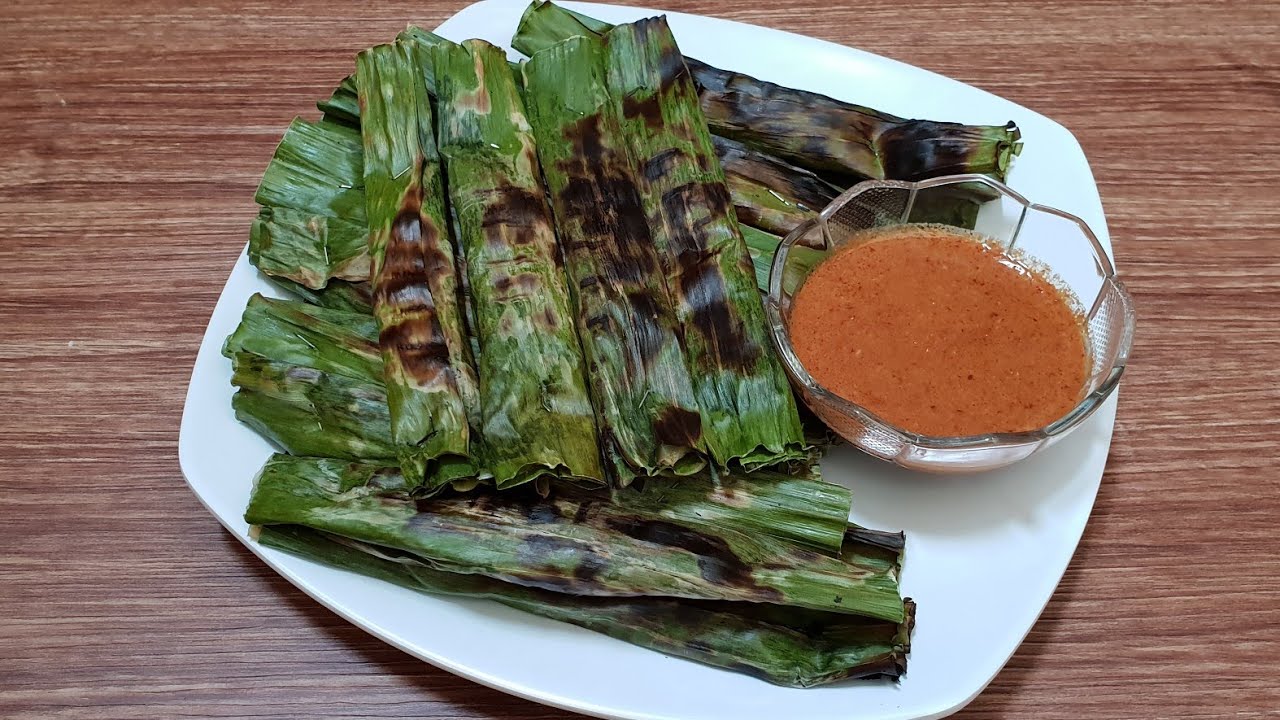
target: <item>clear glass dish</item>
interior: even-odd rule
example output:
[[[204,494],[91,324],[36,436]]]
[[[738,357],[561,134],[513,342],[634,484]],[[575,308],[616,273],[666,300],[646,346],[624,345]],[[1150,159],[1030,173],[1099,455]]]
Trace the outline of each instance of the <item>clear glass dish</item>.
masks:
[[[1118,278],[1106,252],[1087,223],[1072,214],[1031,202],[999,181],[980,175],[955,175],[917,182],[869,181],[858,184],[840,196],[812,220],[795,229],[782,242],[772,262],[766,306],[773,338],[792,382],[806,404],[837,434],[867,453],[911,469],[947,473],[977,472],[1007,466],[1057,442],[1088,418],[1117,387],[1132,346],[1135,318],[1131,297]],[[867,409],[838,396],[819,385],[800,363],[790,342],[788,325],[792,299],[810,272],[827,253],[867,235],[863,231],[923,221],[961,225],[956,198],[978,205],[975,231],[994,240],[1009,260],[1044,273],[1077,302],[1085,319],[1091,368],[1074,409],[1052,423],[1035,431],[958,437],[927,436],[909,432],[886,422]]]

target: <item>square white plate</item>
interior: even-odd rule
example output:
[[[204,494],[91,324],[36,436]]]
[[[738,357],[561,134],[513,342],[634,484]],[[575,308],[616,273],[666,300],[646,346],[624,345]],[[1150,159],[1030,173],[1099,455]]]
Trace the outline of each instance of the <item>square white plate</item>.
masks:
[[[938,477],[912,474],[841,447],[823,465],[827,477],[854,489],[854,521],[875,528],[906,530],[908,539],[902,590],[920,603],[908,674],[900,681],[853,681],[807,690],[788,689],[646,650],[578,628],[523,614],[492,603],[432,597],[265,549],[249,540],[243,516],[254,476],[272,450],[267,442],[235,420],[231,408],[230,363],[218,352],[253,292],[272,294],[272,288],[241,255],[216,306],[196,361],[182,419],[179,453],[182,470],[194,492],[222,524],[280,574],[332,610],[381,639],[435,665],[494,688],[557,707],[608,718],[774,720],[780,717],[817,720],[938,718],[958,710],[979,693],[1007,661],[1049,600],[1073,553],[1089,516],[1105,465],[1115,414],[1114,397],[1070,437],[1039,455],[1006,470],[973,477]],[[981,90],[896,61],[793,34],[700,16],[666,13],[685,54],[712,64],[905,116],[988,124],[1017,121],[1026,142],[1008,183],[1031,199],[1080,215],[1110,248],[1099,196],[1081,147],[1066,129],[1043,116]],[[436,30],[454,41],[476,36],[507,47],[526,1],[488,0],[467,7]],[[645,9],[565,3],[595,17],[619,23],[660,13]]]

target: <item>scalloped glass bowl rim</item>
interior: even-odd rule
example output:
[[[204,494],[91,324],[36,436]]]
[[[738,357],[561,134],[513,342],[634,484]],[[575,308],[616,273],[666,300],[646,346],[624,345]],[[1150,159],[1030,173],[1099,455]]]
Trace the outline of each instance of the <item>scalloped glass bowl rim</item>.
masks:
[[[792,381],[802,387],[801,397],[814,394],[831,408],[860,423],[893,436],[902,443],[926,450],[958,450],[1021,446],[1039,443],[1044,447],[1065,436],[1084,422],[1116,389],[1125,369],[1132,346],[1135,322],[1131,295],[1117,276],[1109,255],[1087,223],[1078,216],[1053,207],[1034,202],[995,179],[978,173],[942,176],[915,182],[887,180],[867,180],[851,187],[834,200],[814,219],[807,220],[786,236],[775,253],[770,269],[768,294],[765,303],[774,344]],[[1047,213],[1075,223],[1092,245],[1105,282],[1112,285],[1119,300],[1124,323],[1114,361],[1106,378],[1064,416],[1040,429],[1015,433],[993,433],[965,436],[932,436],[907,431],[886,421],[867,408],[843,398],[822,386],[809,374],[794,352],[784,320],[782,306],[784,269],[790,250],[815,227],[825,224],[849,199],[875,188],[889,188],[913,191],[960,183],[981,183],[1023,206],[1022,219],[1030,212]],[[852,444],[866,450],[856,438],[845,438]],[[873,452],[867,453],[890,462],[896,461]],[[978,465],[973,471],[992,469],[990,465]],[[1012,462],[1017,462],[1034,454],[1038,448]],[[928,469],[913,464],[914,469]]]

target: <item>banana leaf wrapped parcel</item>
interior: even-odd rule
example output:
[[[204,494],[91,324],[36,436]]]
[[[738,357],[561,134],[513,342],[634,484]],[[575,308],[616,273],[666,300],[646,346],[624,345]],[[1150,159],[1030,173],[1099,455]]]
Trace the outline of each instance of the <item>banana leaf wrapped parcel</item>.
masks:
[[[361,115],[366,208],[369,225],[370,276],[394,440],[402,466],[410,476],[427,478],[438,459],[450,462],[470,457],[470,423],[478,409],[478,391],[465,330],[453,248],[448,233],[439,158],[434,137],[432,112],[420,68],[428,62],[427,51],[417,43],[399,41],[365,50],[357,56],[357,86]]]
[[[566,273],[575,294],[578,330],[587,362],[602,444],[615,476],[624,485],[637,475],[688,474],[704,467],[702,417],[682,348],[679,322],[662,271],[662,263],[643,210],[640,182],[630,150],[622,134],[620,106],[607,87],[604,45],[594,38],[575,38],[539,53],[522,67],[528,110],[561,241]]]
[[[586,371],[550,209],[546,201],[534,143],[515,78],[507,62],[505,52],[480,40],[461,44],[441,43],[432,50],[438,109],[439,147],[445,163],[450,196],[468,277],[479,350],[476,361],[480,385],[479,457],[499,489],[533,481],[566,480],[598,485],[604,483],[592,404],[587,390]]]

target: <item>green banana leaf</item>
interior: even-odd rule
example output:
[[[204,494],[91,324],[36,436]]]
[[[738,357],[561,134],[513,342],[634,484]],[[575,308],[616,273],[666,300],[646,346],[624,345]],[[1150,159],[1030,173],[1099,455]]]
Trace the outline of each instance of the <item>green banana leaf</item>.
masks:
[[[313,289],[287,279],[278,277],[268,277],[269,281],[289,294],[310,304],[330,309],[347,311],[371,316],[373,312],[371,289],[367,281],[353,282],[331,279],[323,289]]]
[[[459,243],[465,258],[480,350],[476,359],[480,384],[481,432],[478,437],[484,466],[492,472],[499,490],[546,477],[596,484],[604,483],[595,423],[570,296],[559,257],[559,249],[529,125],[505,52],[483,41],[473,40],[461,44],[438,43],[432,54],[437,99],[440,152],[445,161],[451,204],[457,221]]]
[[[769,276],[776,251],[783,240],[776,236],[743,224],[741,231],[752,261],[756,285],[764,293],[768,293]],[[798,288],[810,271],[826,258],[827,252],[803,246],[798,245],[791,247],[787,269],[783,283],[785,287],[793,289]]]
[[[698,103],[697,91],[663,17],[616,26],[603,36],[608,55],[608,82],[612,96],[621,99],[623,135],[632,148],[642,180],[640,194],[682,329],[685,352],[702,415],[704,443],[719,466],[741,465],[748,470],[807,457],[794,396],[771,342],[751,260],[733,212],[725,179]]]
[[[332,457],[352,460],[396,462],[395,446],[391,438],[385,388],[374,379],[360,379],[304,366],[275,361],[247,352],[237,352],[232,355],[233,369],[232,382],[238,389],[231,402],[237,418],[279,447],[294,455]]]
[[[1012,160],[1021,151],[1020,132],[1012,122],[1001,126],[974,126],[955,123],[905,119],[865,107],[842,102],[820,94],[788,88],[686,58],[686,62],[698,86],[702,108],[712,133],[736,140],[798,166],[827,176],[845,187],[863,178],[913,180],[959,173],[985,173],[1004,180]],[[511,45],[527,56],[572,36],[606,34],[611,25],[542,0],[534,0],[523,15]]]
[[[327,122],[314,123],[296,118],[285,133],[265,171],[255,197],[261,208],[251,227],[248,251],[250,261],[267,275],[288,279],[314,289],[323,288],[330,278],[361,280],[368,275],[366,228],[359,134],[346,127]]]
[[[653,515],[627,506],[624,495],[603,503],[597,494],[562,489],[549,499],[520,491],[416,499],[407,491],[412,485],[397,470],[330,459],[275,455],[258,476],[244,519],[254,525],[300,525],[360,541],[409,551],[440,571],[482,575],[511,583],[572,594],[610,597],[643,595],[780,604],[830,612],[862,615],[898,623],[905,619],[905,607],[898,591],[898,564],[870,555],[836,559],[765,535]]]
[[[312,368],[361,380],[381,379],[382,363],[377,342],[377,327],[372,316],[325,308],[299,301],[270,299],[255,293],[248,302],[240,323],[224,343],[223,354],[229,358],[238,352],[248,352],[274,361]]]
[[[715,532],[719,528],[730,527],[746,533],[759,533],[831,555],[838,554],[843,543],[851,501],[847,488],[822,481],[817,465],[812,463],[785,473],[764,469],[754,472],[721,474],[713,478],[705,472],[689,478],[658,477],[646,479],[641,490],[626,489],[615,492],[614,497],[627,508]]]
[[[645,218],[635,164],[621,134],[618,104],[606,86],[604,49],[598,39],[576,38],[538,54],[523,66],[529,117],[554,211],[567,273],[575,296],[578,330],[584,351],[603,449],[620,483],[625,484],[635,475],[686,474],[702,468],[702,419],[680,343],[679,324],[663,277],[662,264]]]
[[[267,275],[291,280],[312,289],[322,289],[332,277],[353,282],[367,280],[369,273],[369,260],[367,250],[367,229],[363,224],[302,210],[280,207],[262,207],[251,227],[248,253],[251,263]]]
[[[366,222],[361,143],[360,132],[338,124],[295,119],[286,132],[265,171],[254,199],[261,206],[291,208],[329,217],[341,218],[360,225]]]
[[[492,600],[516,609],[586,628],[639,646],[713,666],[745,673],[785,687],[810,687],[848,678],[899,677],[905,670],[915,605],[907,602],[908,618],[901,624],[830,613],[808,612],[795,608],[743,603],[680,601],[660,598],[597,598],[569,595],[505,583],[482,576],[443,572],[402,551],[363,543],[297,526],[261,527],[258,537],[260,544],[330,566],[372,577],[421,592]]]
[[[402,466],[411,477],[427,477],[430,464],[438,458],[467,458],[470,450],[470,420],[478,411],[478,393],[467,342],[456,268],[446,222],[442,180],[432,127],[433,119],[421,69],[430,62],[425,49],[415,42],[398,42],[367,49],[357,56],[357,86],[362,114],[361,123],[374,309],[378,324],[392,428]]]
[[[328,122],[347,125],[358,129],[360,112],[355,77],[353,73],[344,78],[335,89],[329,98],[317,102],[317,108],[323,113],[322,120]]]

